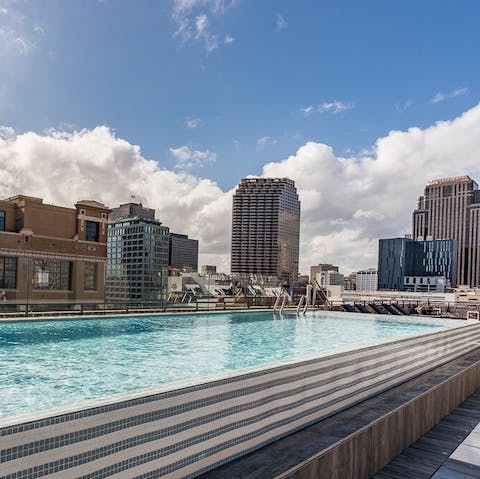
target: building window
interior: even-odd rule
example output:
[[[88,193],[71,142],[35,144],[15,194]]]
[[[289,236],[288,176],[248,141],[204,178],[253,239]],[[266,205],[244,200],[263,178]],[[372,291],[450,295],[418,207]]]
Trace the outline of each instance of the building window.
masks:
[[[87,221],[86,224],[86,241],[97,242],[99,242],[99,223],[97,222],[91,221]]]
[[[98,263],[85,263],[84,286],[84,290],[93,291],[97,291],[97,277]]]
[[[0,289],[16,289],[17,264],[17,258],[13,257],[0,257]]]
[[[71,290],[71,277],[72,263],[67,261],[46,260],[40,259],[33,259],[33,275],[32,280],[33,288],[38,289],[63,290]]]
[[[5,219],[6,215],[5,211],[1,211],[0,209],[0,231],[5,231]]]

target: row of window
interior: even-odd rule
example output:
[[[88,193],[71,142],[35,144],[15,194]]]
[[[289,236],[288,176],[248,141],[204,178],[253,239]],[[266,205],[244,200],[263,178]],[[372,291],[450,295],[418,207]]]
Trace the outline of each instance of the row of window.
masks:
[[[46,290],[71,290],[72,282],[72,275],[73,263],[68,261],[64,261],[40,259],[33,259],[31,270],[32,285],[33,289]],[[6,257],[0,256],[0,289],[16,289],[17,285],[17,258],[13,257]],[[89,291],[96,291],[98,286],[97,280],[98,274],[98,264],[87,262],[84,265],[84,290]]]

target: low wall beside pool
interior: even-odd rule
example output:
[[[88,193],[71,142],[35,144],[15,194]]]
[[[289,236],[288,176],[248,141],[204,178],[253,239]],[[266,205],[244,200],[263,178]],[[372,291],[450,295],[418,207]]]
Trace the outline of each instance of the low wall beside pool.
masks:
[[[461,324],[459,327],[302,361],[288,361],[209,381],[163,386],[152,392],[116,395],[99,401],[89,401],[76,408],[71,407],[27,418],[0,421],[0,479],[67,478],[97,479],[109,477],[132,479],[193,477],[372,396],[480,347],[480,323]]]

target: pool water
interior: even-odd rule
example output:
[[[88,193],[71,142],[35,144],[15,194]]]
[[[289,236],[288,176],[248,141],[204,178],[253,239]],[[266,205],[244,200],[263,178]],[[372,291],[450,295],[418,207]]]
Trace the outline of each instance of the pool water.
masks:
[[[368,316],[344,313],[340,314],[316,312],[298,318],[292,314],[274,318],[271,312],[241,313],[101,318],[103,319],[0,323],[0,418],[41,411],[84,400],[182,380],[200,378],[282,360],[310,356],[341,348],[361,346],[384,340],[435,331],[459,325],[459,321],[405,317],[397,320],[387,316]]]

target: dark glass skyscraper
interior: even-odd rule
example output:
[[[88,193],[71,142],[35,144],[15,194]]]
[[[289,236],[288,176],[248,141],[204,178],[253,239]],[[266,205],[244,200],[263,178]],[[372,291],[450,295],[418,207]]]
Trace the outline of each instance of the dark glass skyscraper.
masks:
[[[170,233],[169,242],[170,240],[169,253],[169,266],[175,268],[187,271],[194,272],[198,272],[198,240],[192,239],[187,236],[182,234]]]
[[[443,240],[417,241],[407,238],[379,239],[378,274],[378,288],[390,290],[405,290],[405,277],[425,278],[432,277],[444,277],[454,287],[456,283],[456,263],[457,257],[456,244],[455,240]]]
[[[458,245],[456,271],[457,284],[466,284],[472,287],[480,286],[480,193],[477,183],[468,176],[461,176],[430,181],[425,188],[424,195],[419,198],[418,207],[413,213],[413,239],[451,239],[456,240]]]
[[[282,280],[292,283],[298,278],[300,211],[300,203],[294,181],[287,178],[246,178],[241,180],[233,197],[232,232],[231,265],[231,273],[276,275]]]
[[[168,273],[169,233],[169,228],[161,224],[155,217],[155,211],[144,207],[140,204],[128,203],[114,209],[109,216],[107,248],[106,291],[106,299],[115,302],[141,302],[157,301],[164,298]]]

